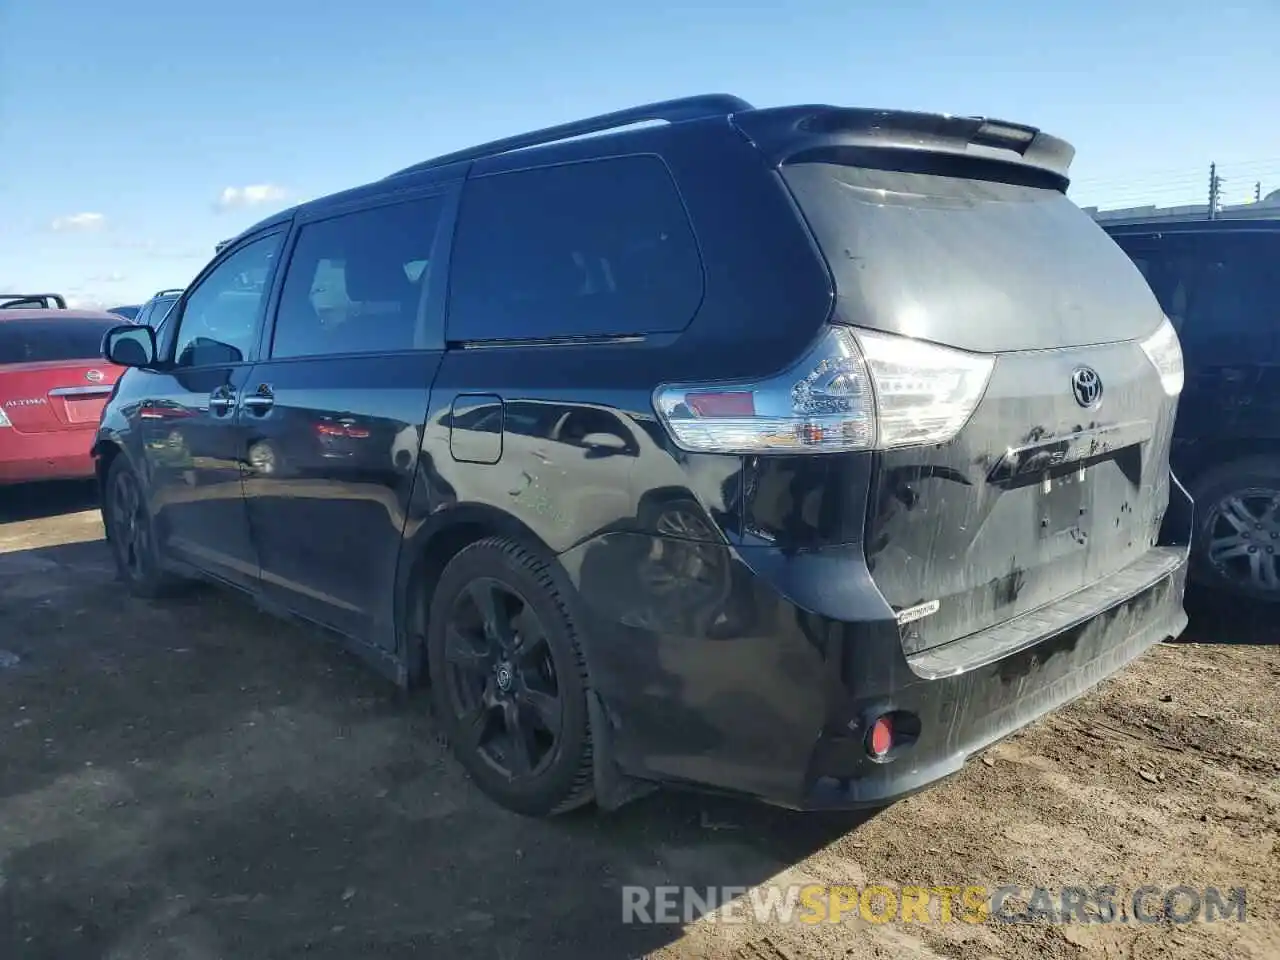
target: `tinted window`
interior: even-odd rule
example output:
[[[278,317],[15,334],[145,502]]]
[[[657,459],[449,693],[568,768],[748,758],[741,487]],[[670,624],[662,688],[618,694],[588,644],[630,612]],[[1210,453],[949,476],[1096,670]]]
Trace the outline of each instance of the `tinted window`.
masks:
[[[1138,266],[1172,322],[1178,329],[1190,359],[1242,355],[1252,350],[1271,350],[1275,328],[1280,322],[1280,234],[1256,232],[1227,233],[1223,232],[1167,233],[1117,239]]]
[[[823,162],[802,162],[783,166],[782,174],[813,231],[835,281],[843,315],[855,324],[980,352],[1050,349],[1106,342],[1147,334],[1161,319],[1149,291],[1097,223],[1057,190],[993,180]]]
[[[580,335],[616,335],[684,329],[692,318],[702,297],[702,268],[692,231],[672,178],[659,158],[647,156],[618,158],[488,176],[467,182],[455,243],[450,287],[449,338],[459,340],[546,338]]]
[[[152,311],[148,323],[158,331],[163,328],[164,322],[173,306],[177,302],[177,297],[170,297],[153,300],[152,304]]]
[[[242,362],[251,356],[257,323],[262,313],[267,290],[266,283],[282,240],[282,234],[274,234],[253,241],[233,252],[198,283],[187,298],[182,311],[174,352],[175,361],[180,367]]]
[[[423,294],[430,277],[429,260],[441,212],[440,199],[428,198],[374,208],[303,225],[288,266],[277,315],[271,353],[274,358],[408,350],[426,347],[432,339],[423,312]]]
[[[46,320],[0,320],[0,364],[52,361],[83,360],[96,360],[101,358],[101,345],[106,332],[122,323],[120,319],[96,320],[62,318]]]

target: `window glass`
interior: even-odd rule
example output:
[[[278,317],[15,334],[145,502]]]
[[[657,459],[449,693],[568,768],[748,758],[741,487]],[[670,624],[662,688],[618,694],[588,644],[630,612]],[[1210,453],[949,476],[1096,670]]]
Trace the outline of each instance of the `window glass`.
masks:
[[[450,283],[449,336],[453,340],[533,339],[589,335],[619,335],[684,329],[692,318],[702,298],[702,268],[692,230],[674,184],[662,160],[650,155],[569,164],[477,178],[466,185],[454,249]]]
[[[164,328],[165,322],[173,306],[177,302],[177,297],[169,297],[165,298],[159,298],[153,301],[153,310],[151,316],[150,325],[158,332]]]
[[[1171,233],[1118,240],[1142,271],[1166,314],[1178,329],[1186,351],[1202,355],[1242,354],[1255,349],[1269,350],[1280,315],[1280,234],[1263,232],[1208,232]]]
[[[122,323],[115,319],[54,318],[38,319],[0,320],[0,364],[101,359],[101,346],[106,333]]]
[[[283,235],[278,233],[260,238],[234,251],[199,282],[187,298],[180,317],[174,352],[175,363],[180,366],[238,363],[250,359],[259,319],[263,311],[271,269],[280,247]]]
[[[420,314],[430,273],[429,260],[441,213],[440,198],[431,197],[368,209],[312,223],[302,227],[286,273],[276,320],[271,354],[274,358],[409,350],[428,346],[429,332]]]

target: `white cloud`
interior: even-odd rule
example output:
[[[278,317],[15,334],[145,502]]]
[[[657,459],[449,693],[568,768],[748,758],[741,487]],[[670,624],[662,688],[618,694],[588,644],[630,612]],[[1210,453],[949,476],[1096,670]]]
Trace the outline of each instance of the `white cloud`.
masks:
[[[106,219],[103,214],[95,212],[82,212],[56,218],[52,221],[51,228],[56,231],[91,231],[100,229],[105,225]]]
[[[283,200],[288,194],[284,188],[273,184],[256,184],[238,187],[228,186],[223,189],[216,203],[216,208],[221,211],[253,207]]]

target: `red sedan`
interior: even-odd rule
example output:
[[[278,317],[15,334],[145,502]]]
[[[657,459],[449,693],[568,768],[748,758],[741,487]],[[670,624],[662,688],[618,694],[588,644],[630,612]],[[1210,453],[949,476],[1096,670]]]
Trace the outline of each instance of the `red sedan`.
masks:
[[[100,311],[8,308],[0,310],[0,485],[42,480],[91,478],[95,472],[90,450],[103,406],[123,369],[101,359],[100,347],[105,332],[123,322],[120,317]]]

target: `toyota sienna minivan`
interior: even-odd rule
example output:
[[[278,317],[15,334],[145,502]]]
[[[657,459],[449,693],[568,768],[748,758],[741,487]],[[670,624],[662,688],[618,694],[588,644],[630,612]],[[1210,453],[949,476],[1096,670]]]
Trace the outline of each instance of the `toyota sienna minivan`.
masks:
[[[881,805],[959,771],[969,757],[1089,688],[1186,624],[1182,601],[1192,505],[1167,464],[1183,369],[1178,338],[1131,260],[1065,194],[1073,148],[1036,128],[987,119],[813,105],[758,109],[730,95],[706,95],[639,107],[466,149],[267,218],[227,244],[181,295],[162,331],[123,325],[104,340],[106,358],[126,366],[94,443],[107,535],[125,585],[150,598],[194,576],[223,582],[335,634],[400,684],[425,688],[459,761],[493,800],[527,815],[549,815],[593,801],[607,810],[660,784],[698,786],[801,809]]]

